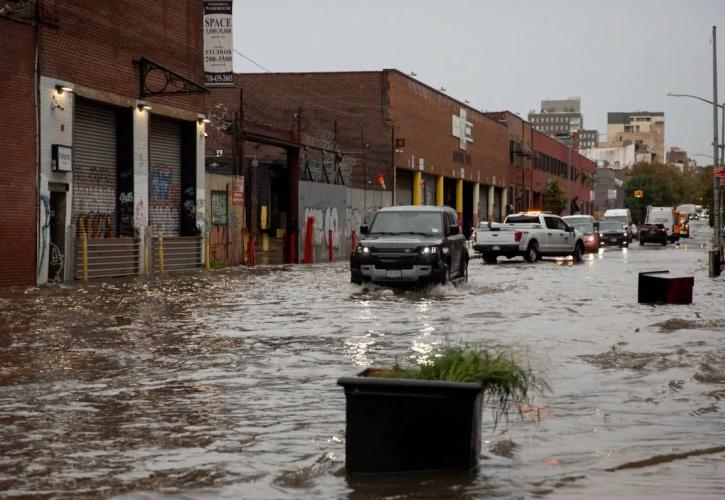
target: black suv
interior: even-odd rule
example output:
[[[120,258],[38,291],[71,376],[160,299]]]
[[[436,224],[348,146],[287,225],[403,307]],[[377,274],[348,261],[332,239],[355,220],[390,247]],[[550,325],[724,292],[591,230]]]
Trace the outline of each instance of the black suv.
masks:
[[[353,251],[351,257],[351,282],[360,284],[364,281],[406,283],[445,283],[454,278],[468,279],[468,251],[465,245],[466,241],[458,226],[456,213],[451,207],[411,206],[395,206],[381,209],[377,212],[370,226],[360,226],[361,240]]]

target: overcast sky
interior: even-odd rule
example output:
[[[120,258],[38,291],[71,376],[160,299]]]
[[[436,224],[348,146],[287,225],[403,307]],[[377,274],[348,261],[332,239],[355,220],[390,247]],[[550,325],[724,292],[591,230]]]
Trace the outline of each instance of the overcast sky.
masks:
[[[445,87],[448,94],[461,100],[468,99],[475,108],[490,110],[510,110],[526,118],[528,111],[540,108],[540,100],[581,96],[585,127],[606,132],[607,111],[664,111],[666,119],[666,147],[678,146],[690,152],[712,154],[712,107],[697,100],[665,96],[668,92],[694,94],[712,100],[712,62],[711,27],[725,20],[725,0],[307,0],[234,0],[234,48],[272,71],[287,72],[398,69],[406,73],[415,72],[421,81],[436,88]],[[725,101],[725,21],[718,32],[720,90],[718,100]],[[235,54],[234,68],[238,72],[260,72],[260,68]],[[699,164],[707,164],[711,159],[696,155]]]

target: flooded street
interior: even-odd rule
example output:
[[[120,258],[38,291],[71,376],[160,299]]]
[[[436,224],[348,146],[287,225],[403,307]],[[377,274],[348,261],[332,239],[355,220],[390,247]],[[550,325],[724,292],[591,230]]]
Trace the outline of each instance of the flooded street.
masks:
[[[678,245],[604,249],[578,265],[552,260],[529,265],[518,259],[491,267],[472,259],[468,284],[401,291],[351,285],[347,264],[245,268],[168,277],[160,281],[122,280],[84,284],[0,291],[0,495],[41,497],[98,496],[217,498],[521,497],[525,496],[715,498],[725,489],[725,455],[722,451],[672,459],[668,455],[725,446],[725,280],[707,278],[706,233]],[[336,379],[371,366],[427,357],[436,344],[466,342],[513,350],[551,385],[551,393],[536,396],[533,409],[513,414],[494,430],[491,408],[484,409],[481,464],[475,474],[429,474],[377,477],[347,477],[344,473],[345,399]],[[696,277],[692,306],[649,306],[637,304],[637,272],[662,269]],[[606,470],[654,457],[652,463],[616,471]]]

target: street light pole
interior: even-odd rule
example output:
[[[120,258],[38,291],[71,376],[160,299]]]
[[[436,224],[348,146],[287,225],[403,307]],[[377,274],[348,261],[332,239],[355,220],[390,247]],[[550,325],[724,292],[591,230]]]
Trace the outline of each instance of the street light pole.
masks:
[[[721,265],[721,243],[720,234],[721,230],[720,211],[720,194],[719,177],[715,177],[715,173],[718,167],[718,154],[719,150],[718,139],[717,70],[716,37],[716,26],[713,26],[712,31],[713,57],[713,161],[714,165],[713,170],[713,201],[714,221],[714,236],[713,247],[710,252],[709,273],[710,277],[715,277],[720,275]]]

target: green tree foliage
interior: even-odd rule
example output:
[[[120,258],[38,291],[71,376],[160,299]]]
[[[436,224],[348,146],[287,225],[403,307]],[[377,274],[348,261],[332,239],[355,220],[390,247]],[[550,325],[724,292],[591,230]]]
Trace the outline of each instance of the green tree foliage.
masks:
[[[713,205],[713,166],[708,166],[703,169],[694,179],[693,197],[694,203],[707,208],[710,214],[714,214]],[[714,217],[710,217],[709,220],[711,226],[713,225]]]
[[[557,214],[561,214],[566,207],[567,200],[564,192],[558,180],[551,177],[547,182],[543,194],[543,205],[544,210]]]
[[[631,210],[633,216],[639,224],[644,222],[647,206],[675,206],[685,203],[692,203],[694,199],[695,184],[690,171],[681,172],[677,167],[670,165],[642,163],[633,166],[624,185],[625,195],[625,206]],[[635,198],[633,193],[637,190],[643,191],[643,198]]]

